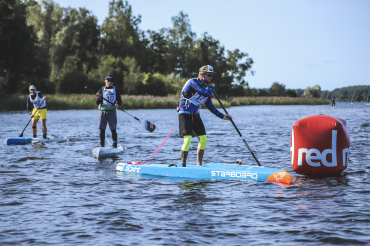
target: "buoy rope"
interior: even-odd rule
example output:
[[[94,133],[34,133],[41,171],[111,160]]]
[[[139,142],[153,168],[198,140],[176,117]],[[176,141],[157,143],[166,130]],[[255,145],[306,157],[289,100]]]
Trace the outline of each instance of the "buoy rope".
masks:
[[[154,152],[153,152],[147,157],[138,162],[134,162],[137,163],[141,163],[145,160],[155,155],[168,139],[174,130],[175,127],[178,121],[178,117],[175,123],[168,134],[164,140],[157,148]]]

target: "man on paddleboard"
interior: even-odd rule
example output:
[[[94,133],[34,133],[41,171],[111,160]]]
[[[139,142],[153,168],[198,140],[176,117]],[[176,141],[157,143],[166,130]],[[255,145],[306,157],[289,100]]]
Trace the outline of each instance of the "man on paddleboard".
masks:
[[[333,97],[331,98],[332,106],[333,107],[335,107],[335,98]]]
[[[37,128],[36,126],[39,119],[41,118],[41,123],[43,130],[43,138],[46,139],[47,137],[47,133],[46,122],[47,116],[46,95],[39,91],[36,91],[36,87],[32,84],[29,88],[29,90],[30,94],[27,101],[27,108],[29,115],[30,113],[30,118],[32,118],[32,130],[33,138],[37,138]],[[32,103],[33,105],[33,111],[32,108]]]
[[[185,140],[181,149],[181,157],[182,167],[186,167],[186,161],[192,137],[197,136],[199,142],[197,150],[197,165],[201,166],[207,140],[205,128],[199,114],[199,109],[202,104],[205,104],[212,113],[221,119],[228,120],[232,119],[230,115],[225,115],[218,111],[214,106],[211,99],[211,96],[215,87],[213,83],[210,83],[215,73],[212,66],[208,65],[200,67],[199,71],[198,78],[193,78],[187,81],[181,91],[181,99],[177,110],[179,114],[179,129],[180,137]]]
[[[99,105],[100,112],[99,113],[99,122],[98,127],[100,130],[100,135],[101,147],[105,147],[105,131],[107,123],[109,123],[109,127],[112,133],[113,145],[114,148],[117,148],[117,134],[116,130],[117,122],[116,108],[119,108],[122,103],[121,95],[113,85],[114,81],[114,77],[108,74],[105,78],[105,84],[96,94],[97,99],[96,100],[96,104]],[[107,99],[108,101],[104,100],[103,98]]]

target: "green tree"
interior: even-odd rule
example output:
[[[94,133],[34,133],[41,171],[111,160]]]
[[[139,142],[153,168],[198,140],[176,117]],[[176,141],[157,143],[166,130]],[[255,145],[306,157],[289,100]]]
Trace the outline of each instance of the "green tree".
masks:
[[[141,22],[141,15],[133,16],[131,4],[130,6],[127,1],[117,0],[119,1],[112,0],[109,4],[109,10],[108,17],[105,19],[101,28],[102,35],[101,42],[101,51],[103,55],[112,55],[115,57],[127,58],[126,57],[134,58],[138,65],[145,71],[149,71],[150,68],[148,58],[147,60],[148,52],[147,47],[148,41],[145,37],[144,32],[139,29],[139,25]]]
[[[100,36],[100,32],[97,24],[97,20],[95,16],[91,15],[89,11],[80,7],[78,11],[72,8],[68,8],[64,9],[64,13],[62,22],[63,24],[62,28],[58,31],[52,41],[51,56],[54,71],[57,72],[64,66],[64,62],[67,56],[72,56],[76,55],[78,59],[76,64],[77,70],[82,71],[86,74],[95,68],[96,68],[99,60],[99,55],[98,44]]]
[[[166,33],[166,38],[169,45],[168,53],[167,58],[167,64],[168,68],[167,73],[175,72],[180,74],[183,77],[187,77],[193,72],[188,70],[189,62],[189,55],[194,45],[194,39],[196,38],[196,34],[192,32],[191,28],[190,21],[187,14],[181,11],[178,15],[171,18],[173,24],[172,28],[163,29],[162,32]]]
[[[272,96],[284,96],[286,95],[286,91],[285,86],[284,84],[279,84],[278,82],[274,82],[271,86],[269,90],[269,94]]]
[[[146,74],[140,71],[140,67],[137,63],[135,59],[136,58],[132,58],[126,57],[123,62],[126,69],[123,74],[124,78],[123,83],[123,94],[134,95],[144,94],[143,87],[143,81],[147,78],[148,74]]]
[[[169,70],[167,68],[166,57],[168,50],[168,44],[165,37],[162,32],[148,31],[149,37],[150,43],[149,41],[148,47],[150,52],[148,58],[150,62],[150,67],[149,72],[154,73],[167,74],[165,73]]]
[[[295,98],[297,95],[295,90],[289,89],[286,91],[286,95],[287,97],[291,97]]]
[[[58,4],[51,0],[45,0],[40,2],[40,4],[33,0],[26,1],[28,5],[28,11],[27,24],[34,28],[38,41],[36,44],[36,48],[35,61],[33,65],[34,75],[30,78],[32,84],[36,85],[36,87],[44,92],[54,93],[56,90],[56,84],[50,82],[50,78],[51,72],[54,68],[51,62],[50,50],[52,46],[52,41],[55,37],[56,33],[62,28],[63,10]]]
[[[82,71],[78,69],[78,65],[81,61],[80,62],[78,55],[70,56],[65,57],[65,62],[64,60],[63,69],[62,67],[54,80],[56,83],[56,91],[59,93],[84,93],[84,89],[85,85],[89,84],[87,75]]]
[[[123,89],[123,80],[124,80],[123,76],[126,71],[127,73],[127,69],[122,58],[118,57],[116,58],[111,55],[106,55],[108,56],[102,56],[98,65],[98,68],[90,72],[88,76],[90,80],[95,81],[100,85],[104,85],[105,76],[110,75],[114,76],[114,86],[122,91]]]
[[[316,85],[312,87],[308,87],[305,89],[303,94],[302,97],[311,98],[320,98],[321,93],[321,89],[320,85]]]
[[[19,91],[26,90],[28,86],[25,78],[28,75],[32,75],[32,69],[34,62],[35,44],[37,40],[32,27],[27,25],[26,21],[27,13],[27,5],[18,0],[2,0],[0,4],[0,77],[4,78],[1,87],[5,88],[6,91],[12,93]]]

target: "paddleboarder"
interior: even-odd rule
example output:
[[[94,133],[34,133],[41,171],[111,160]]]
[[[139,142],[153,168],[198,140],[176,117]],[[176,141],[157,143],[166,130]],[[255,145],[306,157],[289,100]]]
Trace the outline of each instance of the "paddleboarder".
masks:
[[[46,122],[47,116],[46,95],[45,95],[40,91],[36,91],[36,86],[32,85],[29,88],[29,90],[30,94],[27,101],[27,109],[31,119],[32,119],[32,130],[33,138],[37,138],[37,123],[40,118],[41,118],[41,123],[43,130],[43,138],[47,140],[47,131]],[[33,109],[32,111],[32,106],[30,105],[33,105]]]
[[[351,104],[353,104],[353,98],[351,98]]]
[[[182,167],[186,167],[186,161],[192,137],[196,136],[198,138],[199,142],[197,150],[197,166],[201,166],[207,140],[205,128],[203,123],[199,114],[199,109],[202,104],[205,104],[212,113],[221,119],[227,120],[231,120],[231,116],[223,114],[216,109],[212,103],[211,96],[215,87],[211,81],[215,73],[212,66],[208,65],[200,67],[199,71],[198,78],[193,78],[187,81],[181,91],[181,99],[177,110],[179,114],[179,128],[180,138],[185,139],[181,151],[181,157]]]
[[[367,104],[370,104],[370,100],[368,96],[367,99]]]
[[[116,109],[119,108],[122,103],[121,95],[118,91],[113,85],[114,83],[114,79],[112,75],[107,75],[105,78],[105,84],[96,94],[97,99],[96,100],[96,104],[99,105],[100,112],[99,113],[99,122],[98,127],[100,130],[100,137],[101,147],[105,147],[105,131],[107,123],[109,124],[109,127],[112,133],[113,145],[114,148],[117,148],[117,131],[116,133],[117,120]],[[108,101],[104,100],[103,97],[107,99]],[[110,103],[111,101],[114,105]]]
[[[331,98],[332,106],[333,107],[335,107],[335,98],[333,97]]]

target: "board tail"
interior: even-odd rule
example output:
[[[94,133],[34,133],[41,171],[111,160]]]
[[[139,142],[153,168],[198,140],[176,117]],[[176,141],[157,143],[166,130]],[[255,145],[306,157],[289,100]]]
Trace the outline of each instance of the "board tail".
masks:
[[[268,182],[273,182],[280,183],[284,184],[289,185],[292,183],[292,178],[290,174],[287,172],[282,170],[277,172],[276,172],[270,175],[266,180]]]

